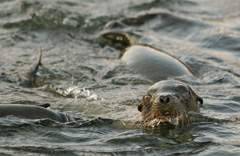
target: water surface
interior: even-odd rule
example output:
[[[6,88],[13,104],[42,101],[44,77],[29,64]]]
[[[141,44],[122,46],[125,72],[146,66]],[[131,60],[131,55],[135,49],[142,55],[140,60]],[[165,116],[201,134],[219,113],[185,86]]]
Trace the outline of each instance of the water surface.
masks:
[[[43,104],[47,103],[51,104],[52,108],[60,111],[64,111],[81,118],[80,124],[98,117],[125,120],[134,120],[138,113],[136,107],[142,96],[151,83],[139,75],[130,72],[122,66],[118,59],[119,51],[113,47],[101,45],[97,38],[103,31],[115,29],[137,35],[138,43],[148,44],[172,54],[190,66],[197,78],[193,80],[184,78],[204,99],[204,105],[201,111],[204,115],[224,119],[239,115],[240,107],[240,56],[239,52],[240,32],[240,0],[127,0],[116,1],[82,0],[2,0],[0,6],[0,97],[1,103]],[[215,123],[207,122],[199,123],[183,129],[158,131],[147,131],[140,129],[126,129],[112,126],[111,123],[97,122],[76,127],[63,125],[49,121],[25,120],[12,117],[0,119],[0,155],[6,156],[15,155],[54,155],[58,156],[99,155],[211,155],[240,155],[240,123]],[[44,67],[39,70],[38,77],[41,85],[33,87],[24,87],[19,82],[19,75],[29,70],[30,66],[37,60],[39,47],[43,49],[43,63]],[[46,90],[46,84],[52,84],[57,87],[65,89],[71,87],[85,88],[97,96],[89,99],[85,96],[73,97],[63,97]]]

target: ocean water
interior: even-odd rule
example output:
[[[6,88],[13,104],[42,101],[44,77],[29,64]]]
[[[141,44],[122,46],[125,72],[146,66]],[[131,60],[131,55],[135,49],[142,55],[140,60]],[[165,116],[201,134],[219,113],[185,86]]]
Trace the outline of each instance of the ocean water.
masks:
[[[134,73],[129,73],[126,68],[122,67],[118,58],[120,51],[108,45],[103,46],[98,39],[101,33],[112,29],[136,35],[138,44],[147,44],[163,50],[175,56],[188,65],[194,72],[196,79],[183,78],[205,99],[201,114],[220,119],[228,119],[240,116],[240,15],[240,0],[123,0],[119,1],[107,0],[101,1],[94,0],[0,0],[0,104],[29,104],[36,105],[49,103],[54,110],[66,112],[80,119],[78,125],[67,125],[47,120],[27,120],[14,117],[0,118],[0,156],[69,156],[92,155],[195,155],[203,156],[211,155],[225,156],[240,155],[240,121],[225,123],[201,122],[185,128],[159,131],[150,131],[134,128],[125,128],[113,125],[111,121],[98,119],[99,117],[103,118],[120,120],[136,120],[139,116],[137,109],[137,105],[147,89],[152,83],[141,76]],[[21,85],[20,79],[37,60],[39,48],[43,50],[42,65],[37,74],[38,85],[29,87]],[[49,85],[68,91],[66,96],[62,96],[49,89]]]

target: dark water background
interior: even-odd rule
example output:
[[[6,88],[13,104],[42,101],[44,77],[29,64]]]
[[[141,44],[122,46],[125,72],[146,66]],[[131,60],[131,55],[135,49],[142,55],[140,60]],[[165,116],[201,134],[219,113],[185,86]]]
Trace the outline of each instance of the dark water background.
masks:
[[[119,1],[103,0],[0,0],[0,99],[2,103],[42,104],[47,103],[51,104],[52,108],[61,111],[65,111],[81,118],[83,122],[92,118],[99,117],[126,120],[133,120],[137,113],[136,105],[151,83],[147,83],[142,77],[126,72],[121,67],[112,75],[108,75],[111,70],[119,64],[118,56],[119,51],[109,46],[100,46],[97,38],[101,32],[115,28],[122,31],[137,34],[139,43],[149,44],[175,55],[192,68],[198,79],[188,81],[204,99],[204,106],[201,111],[205,115],[222,119],[240,115],[240,18],[240,0],[123,0]],[[202,122],[184,129],[159,132],[147,131],[139,129],[127,129],[114,127],[110,124],[98,122],[94,124],[73,128],[48,121],[36,121],[13,118],[0,118],[0,156],[16,155],[63,156],[92,155],[218,155],[240,155],[240,123],[220,123]],[[31,88],[19,85],[18,76],[27,71],[37,58],[39,48],[43,48],[43,63],[46,69],[40,69],[38,75],[43,85]],[[92,94],[96,94],[99,98],[74,97],[76,98],[58,96],[46,90],[46,84],[50,84],[63,88],[76,87],[89,89]]]

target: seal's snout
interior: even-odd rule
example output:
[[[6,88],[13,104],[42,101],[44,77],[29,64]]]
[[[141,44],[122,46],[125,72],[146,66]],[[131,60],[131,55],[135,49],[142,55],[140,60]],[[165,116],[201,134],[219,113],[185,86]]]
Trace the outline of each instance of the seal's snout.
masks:
[[[168,104],[170,101],[170,95],[160,95],[159,98],[159,103],[162,104]]]

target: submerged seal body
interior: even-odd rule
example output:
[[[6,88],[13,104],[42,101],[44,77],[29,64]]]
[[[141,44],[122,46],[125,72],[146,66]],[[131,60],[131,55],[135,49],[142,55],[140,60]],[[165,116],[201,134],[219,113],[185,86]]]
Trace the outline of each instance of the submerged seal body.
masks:
[[[55,121],[62,122],[68,122],[73,120],[71,117],[64,113],[58,112],[45,108],[41,106],[37,106],[21,104],[0,104],[0,117],[13,116],[26,119],[42,119],[47,118]]]
[[[160,51],[154,48],[148,46],[138,45],[134,45],[130,47],[126,49],[126,50],[121,58],[122,61],[124,62],[138,73],[139,73],[154,82],[167,79],[171,77],[174,77],[186,75],[192,76],[192,73],[189,68],[176,58],[166,53]]]
[[[164,80],[154,84],[148,89],[147,94],[143,96],[142,103],[138,106],[138,110],[141,112],[142,120],[142,127],[156,127],[160,125],[165,123],[177,126],[178,125],[185,125],[190,123],[190,113],[192,112],[199,113],[200,107],[203,102],[202,98],[198,96],[192,88],[188,85],[182,82],[175,80]]]

